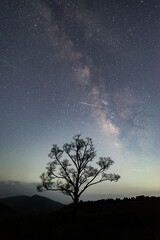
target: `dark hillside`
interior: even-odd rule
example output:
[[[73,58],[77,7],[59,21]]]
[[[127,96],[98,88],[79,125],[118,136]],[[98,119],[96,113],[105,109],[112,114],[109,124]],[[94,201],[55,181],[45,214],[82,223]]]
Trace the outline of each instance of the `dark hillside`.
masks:
[[[65,206],[58,210],[46,213],[25,215],[20,215],[1,218],[0,223],[2,229],[0,232],[2,239],[10,239],[16,236],[16,239],[47,239],[59,240],[68,239],[72,240],[91,239],[97,239],[139,240],[160,240],[160,198],[137,197],[136,199],[112,200],[102,200],[94,202],[79,202],[79,212],[76,222],[73,217],[72,212],[72,205]],[[10,229],[10,231],[6,230]]]
[[[3,216],[9,215],[14,213],[12,209],[4,204],[2,203],[0,203],[0,214],[1,218]]]
[[[45,197],[37,196],[39,195],[35,195],[31,197],[27,196],[19,196],[11,197],[0,199],[0,203],[4,203],[7,207],[8,206],[14,210],[15,210],[22,213],[36,211],[49,211],[61,208],[64,205],[60,203],[52,200]]]

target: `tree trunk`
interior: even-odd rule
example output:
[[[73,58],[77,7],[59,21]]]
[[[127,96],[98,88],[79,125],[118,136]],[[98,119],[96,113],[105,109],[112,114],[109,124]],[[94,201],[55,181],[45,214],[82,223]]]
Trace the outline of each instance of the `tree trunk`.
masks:
[[[75,196],[74,200],[73,213],[74,220],[78,219],[77,218],[78,210],[78,203],[79,199],[78,196]]]

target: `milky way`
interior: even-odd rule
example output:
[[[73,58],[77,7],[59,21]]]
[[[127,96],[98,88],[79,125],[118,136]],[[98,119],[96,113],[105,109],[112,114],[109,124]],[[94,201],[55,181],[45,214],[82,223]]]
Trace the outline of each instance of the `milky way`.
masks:
[[[2,0],[0,4],[0,87],[1,91],[0,98],[0,116],[1,136],[0,140],[1,156],[0,180],[6,183],[8,181],[37,182],[48,160],[47,155],[53,142],[61,145],[70,140],[75,134],[80,132],[84,138],[90,136],[97,150],[97,155],[110,156],[115,162],[113,169],[122,176],[122,180],[114,185],[105,187],[102,183],[101,189],[97,189],[97,194],[116,193],[114,194],[157,193],[160,188],[159,170],[160,134],[159,124],[160,118],[160,83],[159,79],[160,71],[160,2],[156,0],[128,0],[124,1],[114,0],[110,1],[100,0],[42,0],[28,1]]]

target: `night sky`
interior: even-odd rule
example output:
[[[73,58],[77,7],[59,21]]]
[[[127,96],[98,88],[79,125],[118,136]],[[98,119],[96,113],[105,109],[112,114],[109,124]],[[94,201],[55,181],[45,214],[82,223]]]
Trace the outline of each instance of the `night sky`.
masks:
[[[88,199],[94,199],[109,195],[125,196],[146,195],[160,195],[160,77],[160,0],[154,0],[29,0],[0,0],[0,7],[0,193],[0,197],[19,194],[36,193],[35,184],[40,181],[39,177],[50,160],[48,157],[52,144],[57,144],[61,147],[65,142],[70,142],[75,134],[81,133],[83,138],[91,137],[97,151],[97,157],[102,156],[111,157],[116,163],[108,170],[121,175],[121,179],[116,183],[103,183],[90,188],[87,193]],[[53,198],[63,201],[63,196],[52,193]]]

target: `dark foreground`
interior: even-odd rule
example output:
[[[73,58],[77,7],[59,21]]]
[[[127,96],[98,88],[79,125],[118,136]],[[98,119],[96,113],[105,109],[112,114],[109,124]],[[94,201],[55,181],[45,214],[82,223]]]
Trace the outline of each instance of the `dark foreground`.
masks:
[[[10,211],[1,212],[0,223],[0,239],[22,239],[26,240],[35,239],[48,239],[52,240],[71,239],[100,239],[137,240],[160,240],[160,198],[148,198],[140,197],[136,199],[114,200],[102,200],[94,202],[79,203],[79,211],[77,219],[75,220],[72,215],[72,206],[63,207],[61,210],[54,211],[46,213],[22,214]]]

